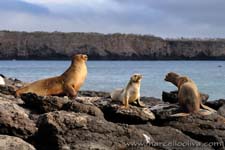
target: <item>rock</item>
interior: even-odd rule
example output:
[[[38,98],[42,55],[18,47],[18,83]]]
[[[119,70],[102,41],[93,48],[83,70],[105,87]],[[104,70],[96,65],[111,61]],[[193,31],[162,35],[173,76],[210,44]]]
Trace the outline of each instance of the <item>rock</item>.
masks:
[[[203,143],[202,143],[191,138],[180,131],[171,127],[160,127],[154,126],[147,124],[143,125],[136,125],[137,128],[148,132],[152,137],[152,139],[149,139],[151,144],[154,145],[158,145],[158,147],[156,148],[162,149],[181,150],[179,149],[186,150],[194,150],[205,149],[203,150],[210,149],[214,149],[209,146],[203,146]]]
[[[93,105],[88,104],[84,104],[80,103],[75,100],[70,102],[69,102],[65,104],[64,105],[62,109],[62,110],[71,111],[79,113],[80,111],[80,113],[84,113],[94,116],[102,118],[104,118],[104,115],[101,110],[97,107]]]
[[[215,144],[211,146],[215,149],[225,149],[224,145],[225,139],[225,119],[217,114],[213,114],[206,116],[204,116],[196,114],[195,114],[190,115],[185,117],[174,118],[158,121],[163,126],[170,126],[177,129],[181,131],[193,139],[197,140],[203,143],[210,143],[210,144],[214,143]]]
[[[224,117],[225,117],[225,104],[221,106],[218,110],[218,114],[219,114]]]
[[[21,107],[13,103],[8,102],[4,101],[0,101],[0,134],[4,134],[16,136],[20,137],[24,139],[28,138],[28,137],[33,135],[36,131],[37,129],[35,123],[30,119],[27,111]]]
[[[42,146],[38,149],[74,149],[78,150],[89,149],[102,149],[106,150],[111,149],[126,149],[127,145],[137,143],[142,143],[146,141],[144,136],[150,137],[149,133],[142,130],[138,129],[133,126],[122,125],[118,125],[101,119],[100,118],[81,113],[68,112],[64,111],[57,111],[44,114],[39,117],[38,126],[38,134],[37,134],[39,145]]]
[[[177,103],[178,101],[178,91],[167,92],[163,91],[162,94],[162,99],[164,102],[168,102],[174,104],[172,103]]]
[[[110,98],[110,93],[104,92],[90,91],[79,91],[79,96],[86,97],[99,97]]]
[[[204,104],[216,110],[218,110],[221,106],[225,105],[225,99],[218,99],[220,100],[209,101]]]
[[[162,99],[164,102],[168,102],[174,104],[172,103],[177,103],[178,101],[178,91],[174,91],[168,92],[163,91],[162,94]],[[209,97],[209,95],[208,94],[200,93],[201,99],[203,103],[206,103]]]
[[[65,104],[70,101],[68,98],[66,98],[55,96],[39,96],[33,93],[26,93],[21,95],[21,99],[25,102],[25,106],[31,109],[35,110],[39,113],[44,113],[54,111],[61,110],[64,104]]]
[[[35,148],[31,145],[23,140],[17,137],[10,136],[6,135],[0,135],[0,149],[3,150],[35,150]]]
[[[177,113],[180,111],[179,108],[179,106],[174,104],[169,104],[163,103],[165,104],[159,104],[152,107],[150,109],[154,114],[156,118],[157,119],[154,121],[159,121],[160,123],[161,120],[170,118],[170,115]]]
[[[16,98],[12,95],[8,95],[0,93],[0,101],[4,101],[12,103],[18,104],[22,105],[20,104],[24,104],[24,103],[20,98]]]
[[[15,93],[15,88],[13,86],[3,85],[5,86],[0,85],[0,93],[6,94],[9,95],[14,95]]]
[[[146,107],[150,108],[154,106],[159,104],[163,104],[164,102],[161,100],[157,98],[149,97],[141,97],[141,101],[146,105]]]
[[[102,107],[101,108],[104,114],[106,120],[117,123],[134,124],[141,124],[146,123],[150,121],[155,119],[155,115],[148,109],[150,108],[143,108],[130,105],[128,109],[119,108],[121,107],[121,104],[110,103]]]
[[[0,77],[0,85],[5,85],[5,82],[3,77],[1,75]]]

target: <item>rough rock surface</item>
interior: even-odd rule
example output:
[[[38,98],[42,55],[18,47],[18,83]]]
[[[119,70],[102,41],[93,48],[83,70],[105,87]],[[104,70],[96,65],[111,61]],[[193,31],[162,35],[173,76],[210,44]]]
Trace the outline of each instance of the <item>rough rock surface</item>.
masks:
[[[168,92],[163,91],[162,94],[162,100],[165,102],[173,103],[177,103],[178,101],[178,91],[174,91]],[[205,103],[206,103],[209,97],[209,95],[208,94],[200,93],[202,102]]]
[[[39,113],[44,113],[54,111],[61,110],[64,104],[65,104],[70,101],[69,100],[68,98],[63,98],[55,96],[37,96],[36,94],[32,93],[21,94],[21,99],[25,102],[25,106],[31,109],[35,110]]]
[[[88,104],[84,104],[80,103],[75,100],[70,102],[69,102],[64,105],[62,109],[67,111],[71,111],[79,113],[80,111],[80,113],[84,113],[94,116],[102,118],[104,118],[104,115],[102,111],[97,107],[93,105]]]
[[[126,149],[126,143],[136,143],[145,141],[144,133],[147,137],[151,136],[148,133],[131,126],[123,125],[119,125],[102,120],[96,117],[90,116],[86,114],[62,111],[51,112],[40,116],[38,123],[39,130],[38,131],[38,137],[40,144],[43,148],[52,149],[112,149]]]
[[[88,33],[67,33],[55,32],[51,33],[43,32],[35,32],[31,33],[23,32],[18,32],[0,31],[0,59],[67,59],[75,53],[85,53],[89,55],[89,59],[140,59],[144,60],[159,59],[219,59],[225,59],[225,39],[219,39],[217,40],[213,39],[209,40],[193,39],[178,39],[174,40],[164,39],[158,37],[145,35],[123,34],[110,34]]]
[[[31,136],[35,133],[37,129],[35,123],[29,117],[29,115],[27,111],[21,107],[16,104],[4,101],[0,101],[0,134],[6,134],[20,137],[25,139]]]
[[[19,137],[25,140],[39,149],[75,149],[98,149],[102,150],[121,149],[142,149],[146,150],[163,149],[169,150],[192,149],[225,149],[224,145],[225,141],[225,120],[224,116],[225,104],[225,100],[207,101],[204,104],[213,108],[218,112],[207,116],[203,116],[196,114],[191,114],[185,117],[171,117],[170,115],[180,112],[182,112],[174,99],[174,93],[167,93],[167,97],[164,97],[165,102],[161,100],[150,97],[141,97],[141,101],[146,104],[144,109],[133,104],[131,104],[129,109],[121,109],[121,103],[112,102],[108,93],[104,92],[86,91],[79,92],[79,96],[73,100],[67,97],[47,96],[46,97],[38,96],[32,93],[24,94],[19,98],[15,98],[12,91],[25,84],[19,80],[6,78],[6,85],[0,88],[0,134],[9,135]],[[13,150],[14,144],[10,144]],[[10,86],[13,89],[6,88]],[[0,147],[1,145],[1,136],[0,138]]]
[[[17,137],[10,136],[6,135],[0,135],[0,149],[3,150],[35,150],[35,149],[32,145]]]

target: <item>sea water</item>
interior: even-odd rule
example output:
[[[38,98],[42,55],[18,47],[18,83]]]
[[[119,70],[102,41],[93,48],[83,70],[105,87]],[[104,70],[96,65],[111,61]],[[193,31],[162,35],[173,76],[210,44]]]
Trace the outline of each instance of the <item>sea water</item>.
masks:
[[[150,96],[158,98],[161,98],[162,91],[169,91],[176,90],[176,87],[170,83],[164,81],[164,78],[167,73],[172,71],[183,75],[187,75],[195,81],[199,88],[202,93],[206,93],[210,95],[210,100],[225,98],[225,61],[88,61],[87,63],[88,71],[88,75],[85,83],[81,90],[90,90],[111,92],[114,88],[121,88],[125,87],[131,75],[135,73],[140,73],[144,76],[142,81],[141,88],[141,96]],[[8,77],[16,78],[23,81],[27,82],[31,82],[36,80],[50,77],[62,74],[70,65],[70,61],[0,61],[0,73]]]

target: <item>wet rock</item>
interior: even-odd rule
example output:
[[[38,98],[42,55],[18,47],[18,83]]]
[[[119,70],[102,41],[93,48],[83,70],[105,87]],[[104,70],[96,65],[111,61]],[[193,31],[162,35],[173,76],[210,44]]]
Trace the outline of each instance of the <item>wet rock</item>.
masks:
[[[186,150],[194,150],[205,149],[203,150],[209,149],[213,149],[212,147],[208,146],[203,146],[203,143],[200,142],[191,138],[180,131],[174,128],[170,127],[162,127],[154,126],[147,124],[143,125],[136,125],[137,128],[148,132],[152,137],[152,139],[149,139],[151,144],[153,145],[157,145],[157,148],[161,149],[165,149],[172,150],[170,149],[177,150],[181,150],[179,149]]]
[[[54,111],[56,112],[51,112],[40,116],[38,126],[39,128],[37,136],[39,140],[40,149],[75,149],[79,150],[88,149],[126,149],[127,145],[135,143],[145,142],[145,136],[150,137],[149,133],[142,130],[138,129],[133,126],[122,125],[118,125],[101,119],[100,118],[81,113],[68,112],[64,111]]]
[[[4,134],[16,136],[20,137],[24,139],[28,138],[28,137],[33,135],[35,133],[37,129],[35,123],[30,118],[29,120],[29,115],[27,111],[21,107],[13,103],[8,102],[4,101],[0,101],[0,134]]]
[[[25,106],[31,109],[35,110],[40,113],[44,113],[54,111],[61,110],[64,104],[65,104],[70,101],[68,98],[66,98],[55,96],[39,96],[33,93],[26,93],[21,95],[21,99],[25,102]]]
[[[0,149],[3,150],[35,150],[35,148],[31,145],[23,140],[17,137],[10,136],[6,135],[0,135]]]
[[[84,104],[80,103],[75,100],[72,101],[65,104],[64,105],[62,109],[68,111],[69,111],[84,113],[94,116],[102,118],[104,118],[104,115],[101,110],[97,107],[93,105],[89,104]]]
[[[174,91],[168,92],[163,91],[162,94],[162,99],[164,102],[168,102],[174,104],[172,103],[177,103],[178,101],[178,91]],[[209,95],[208,94],[200,93],[201,99],[203,103],[206,103],[209,97]]]

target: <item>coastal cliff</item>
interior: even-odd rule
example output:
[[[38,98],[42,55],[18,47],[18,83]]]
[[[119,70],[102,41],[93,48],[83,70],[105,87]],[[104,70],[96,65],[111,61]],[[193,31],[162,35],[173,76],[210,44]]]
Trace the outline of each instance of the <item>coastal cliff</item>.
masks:
[[[189,60],[225,60],[225,40],[223,39],[165,39],[158,37],[147,35],[123,34],[116,33],[116,34],[83,33],[70,33],[54,32],[50,33],[46,32],[22,32],[0,31],[0,59],[38,59],[38,60],[45,59],[69,59],[74,53],[84,53],[89,55],[89,59],[96,60],[180,60],[184,59]]]

